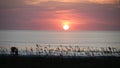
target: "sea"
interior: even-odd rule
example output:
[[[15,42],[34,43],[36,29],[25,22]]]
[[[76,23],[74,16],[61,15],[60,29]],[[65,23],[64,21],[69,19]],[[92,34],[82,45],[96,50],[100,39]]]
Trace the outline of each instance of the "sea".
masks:
[[[120,48],[120,31],[47,31],[31,30],[0,30],[0,47],[9,47],[13,46],[20,47],[26,47],[35,46],[37,44],[43,46],[48,46],[48,45],[56,47],[57,46],[63,45],[64,46],[73,46],[90,47],[110,47],[108,46],[113,47]]]

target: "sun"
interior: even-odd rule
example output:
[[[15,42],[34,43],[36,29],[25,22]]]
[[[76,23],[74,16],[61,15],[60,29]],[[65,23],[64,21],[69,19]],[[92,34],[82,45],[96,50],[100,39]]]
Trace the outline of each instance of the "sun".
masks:
[[[68,25],[63,25],[63,29],[65,30],[69,30],[70,26]]]

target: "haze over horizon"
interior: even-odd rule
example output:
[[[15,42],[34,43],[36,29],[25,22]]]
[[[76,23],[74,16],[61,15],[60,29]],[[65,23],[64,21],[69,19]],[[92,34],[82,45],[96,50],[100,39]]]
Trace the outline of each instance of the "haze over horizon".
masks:
[[[70,29],[68,30],[74,30],[72,31],[79,30],[114,30],[120,30],[120,0],[0,0],[0,30],[59,30],[63,30],[62,28],[64,23],[69,23]]]

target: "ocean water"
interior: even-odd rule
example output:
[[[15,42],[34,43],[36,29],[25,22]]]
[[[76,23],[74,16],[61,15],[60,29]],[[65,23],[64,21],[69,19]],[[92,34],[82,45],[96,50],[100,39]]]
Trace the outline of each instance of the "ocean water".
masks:
[[[106,47],[108,46],[120,48],[120,31],[72,31],[74,32],[70,31],[42,31],[26,30],[0,30],[0,46],[4,47],[9,46],[33,46],[37,44],[44,46],[47,45],[55,46],[64,45],[69,45],[73,46],[76,45],[80,46],[95,47]]]

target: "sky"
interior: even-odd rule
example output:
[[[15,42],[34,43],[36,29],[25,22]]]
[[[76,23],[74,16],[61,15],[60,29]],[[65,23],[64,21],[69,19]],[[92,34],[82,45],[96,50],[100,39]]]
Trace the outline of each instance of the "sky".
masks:
[[[68,23],[70,27],[69,31],[70,29],[71,31],[82,30],[113,30],[120,30],[120,0],[0,0],[0,30],[59,30],[63,30],[62,28],[64,24],[64,23]]]

